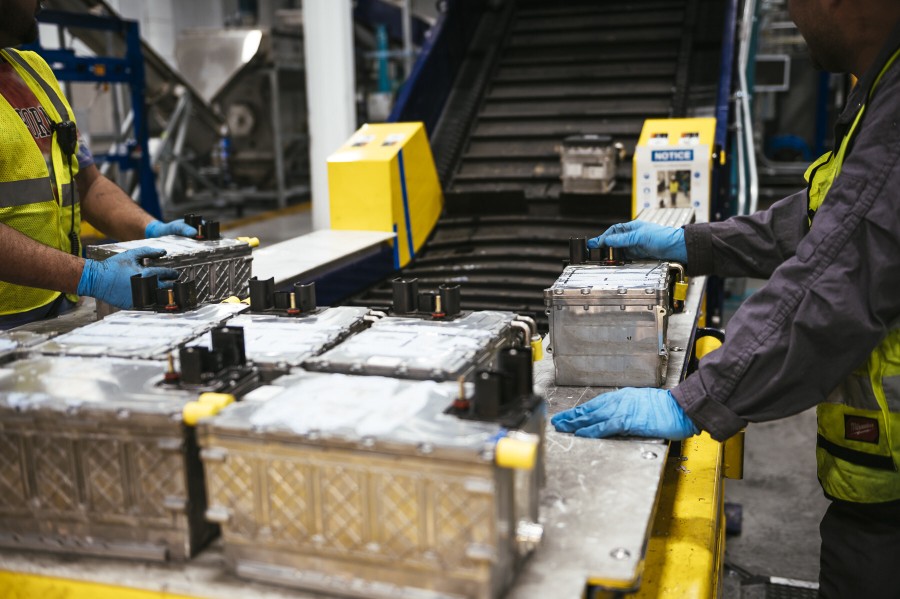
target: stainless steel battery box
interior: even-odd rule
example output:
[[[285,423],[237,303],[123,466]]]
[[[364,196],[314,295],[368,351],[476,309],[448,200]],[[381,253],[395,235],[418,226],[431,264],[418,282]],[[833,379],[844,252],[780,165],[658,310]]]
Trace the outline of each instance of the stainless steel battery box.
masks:
[[[204,306],[192,311],[169,314],[165,313],[134,311],[119,311],[103,319],[54,338],[36,347],[35,352],[50,355],[88,356],[103,356],[148,359],[164,359],[169,353],[247,309],[247,305],[224,303]]]
[[[247,358],[270,377],[300,366],[304,360],[311,358],[333,347],[349,336],[364,329],[368,324],[366,317],[369,311],[365,308],[349,307],[332,307],[318,310],[311,314],[293,317],[247,313],[236,316],[228,322],[229,327],[239,327],[243,329]],[[190,345],[202,344],[210,347],[211,342],[210,335],[206,334]]]
[[[252,264],[251,248],[248,242],[224,238],[213,241],[199,241],[185,237],[171,235],[157,238],[136,240],[127,242],[90,246],[86,247],[86,257],[96,260],[103,260],[128,250],[143,247],[151,247],[165,250],[167,255],[147,262],[155,266],[172,268],[180,272],[179,280],[193,280],[196,286],[197,300],[200,304],[220,301],[230,296],[237,295],[243,297],[248,294],[248,282],[251,276]],[[97,301],[97,313],[100,318],[116,310],[110,305]]]
[[[49,335],[34,333],[27,331],[22,331],[11,330],[0,332],[0,364],[12,361],[29,353],[33,347],[42,343],[49,339]]]
[[[217,527],[204,520],[205,498],[202,469],[193,430],[182,423],[181,411],[185,403],[197,398],[195,393],[159,387],[165,371],[164,363],[110,358],[39,357],[20,360],[0,368],[0,546],[18,549],[37,549],[76,554],[93,554],[157,560],[189,558],[215,534]]]
[[[528,346],[530,342],[530,333],[527,325],[510,312],[485,311],[468,313],[451,320],[431,320],[401,317],[386,317],[376,322],[368,329],[350,338],[331,350],[304,362],[304,369],[315,371],[390,376],[413,379],[452,380],[460,376],[470,377],[476,370],[490,367],[498,350],[518,342]]]
[[[661,386],[665,380],[668,357],[666,333],[670,307],[670,264],[666,262],[648,261],[620,265],[582,264],[566,267],[554,285],[544,291],[544,301],[549,317],[551,346],[557,386]]]
[[[519,430],[511,432],[498,423],[463,419],[446,412],[460,395],[460,384],[378,377],[300,372],[280,378],[273,386],[257,389],[240,404],[232,404],[215,417],[200,421],[197,430],[209,493],[208,519],[221,523],[226,559],[238,576],[345,596],[387,598],[496,597],[502,594],[542,535],[537,517],[545,411],[541,401],[523,414]],[[464,384],[462,393],[470,397],[474,385]]]
[[[561,180],[564,193],[577,194],[606,194],[611,192],[616,182],[617,162],[625,158],[625,151],[622,143],[614,143],[610,136],[591,134],[569,136],[564,139],[560,148],[561,170]]]

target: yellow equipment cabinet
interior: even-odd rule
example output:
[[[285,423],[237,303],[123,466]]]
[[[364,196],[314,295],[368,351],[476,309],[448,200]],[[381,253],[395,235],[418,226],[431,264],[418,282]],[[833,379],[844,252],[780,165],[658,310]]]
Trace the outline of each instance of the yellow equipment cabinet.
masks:
[[[328,173],[331,225],[332,229],[394,232],[397,236],[394,246],[394,260],[396,269],[405,266],[423,245],[438,219],[443,205],[443,196],[426,132],[423,123],[365,124],[337,151],[328,158]]]
[[[708,222],[710,217],[712,158],[716,124],[716,118],[692,118],[688,119],[652,119],[645,121],[634,155],[633,166],[633,204],[632,217],[636,217],[641,211],[650,208],[694,208],[697,222]]]

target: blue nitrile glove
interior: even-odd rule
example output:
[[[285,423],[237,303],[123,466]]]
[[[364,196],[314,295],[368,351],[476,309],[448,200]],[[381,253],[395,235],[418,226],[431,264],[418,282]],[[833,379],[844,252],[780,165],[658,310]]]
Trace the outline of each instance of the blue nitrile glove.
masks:
[[[133,305],[130,279],[133,275],[140,274],[145,277],[156,275],[159,279],[161,287],[171,287],[180,274],[175,269],[160,267],[144,267],[141,261],[146,258],[159,258],[166,254],[165,250],[147,247],[139,247],[108,258],[102,261],[87,259],[77,289],[77,294],[89,296],[123,309],[131,309]]]
[[[145,229],[145,238],[155,238],[167,235],[178,235],[188,237],[195,237],[198,233],[197,229],[185,223],[183,218],[168,223],[164,223],[158,220],[154,220],[147,225]]]
[[[687,250],[684,237],[684,230],[680,228],[667,227],[653,223],[641,221],[633,221],[614,225],[601,235],[588,240],[587,244],[589,249],[596,249],[602,246],[616,248],[624,248],[626,256],[631,259],[651,258],[676,261],[683,264],[687,264]]]
[[[558,432],[572,432],[579,437],[602,438],[617,435],[629,435],[680,440],[696,435],[700,432],[669,391],[655,388],[625,388],[599,395],[586,403],[552,416],[551,422]]]

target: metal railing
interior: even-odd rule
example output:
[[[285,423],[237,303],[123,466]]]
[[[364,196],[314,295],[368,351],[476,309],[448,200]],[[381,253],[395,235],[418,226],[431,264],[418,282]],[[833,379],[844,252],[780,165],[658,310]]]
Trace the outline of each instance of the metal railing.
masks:
[[[736,103],[736,128],[738,172],[738,214],[752,214],[758,209],[759,187],[758,172],[756,163],[755,136],[753,121],[750,105],[750,92],[747,80],[747,71],[750,59],[750,49],[752,41],[756,10],[756,0],[744,0],[739,39],[738,68],[738,76],[739,88],[735,95]]]

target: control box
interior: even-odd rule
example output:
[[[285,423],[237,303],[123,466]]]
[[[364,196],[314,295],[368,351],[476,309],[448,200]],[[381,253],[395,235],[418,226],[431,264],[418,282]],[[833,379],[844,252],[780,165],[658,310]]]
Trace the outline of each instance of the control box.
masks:
[[[691,118],[687,119],[646,119],[634,153],[633,168],[633,201],[632,218],[648,208],[691,208],[695,210],[697,223],[710,221],[712,165],[716,123],[716,118]]]

